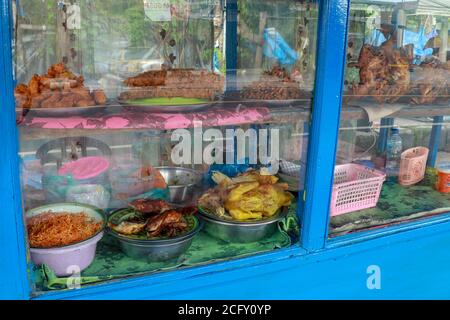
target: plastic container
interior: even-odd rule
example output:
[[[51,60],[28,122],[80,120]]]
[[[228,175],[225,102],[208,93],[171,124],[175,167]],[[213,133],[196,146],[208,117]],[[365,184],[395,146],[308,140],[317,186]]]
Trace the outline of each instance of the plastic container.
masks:
[[[51,211],[55,213],[62,212],[76,213],[83,212],[92,217],[103,222],[103,227],[94,235],[90,238],[78,243],[62,247],[48,248],[30,248],[30,252],[31,258],[34,264],[39,265],[45,264],[53,270],[57,276],[67,276],[72,275],[75,270],[80,272],[87,268],[92,263],[95,256],[97,244],[103,237],[106,220],[103,211],[92,206],[69,203],[62,203],[43,206],[28,211],[25,216],[29,217],[36,216],[45,212]]]
[[[368,208],[375,207],[379,198],[383,183],[386,178],[386,174],[378,170],[369,168],[365,166],[357,164],[336,165],[334,176],[334,183],[332,195],[330,212],[331,216],[337,216],[343,214]]]
[[[436,188],[439,192],[446,193],[450,193],[450,168],[438,168],[437,171],[437,179]]]
[[[402,150],[402,140],[398,128],[391,128],[391,135],[387,141],[386,152],[386,173],[388,177],[392,177],[394,179],[399,175],[400,165]]]
[[[63,176],[70,175],[76,180],[80,181],[85,180],[89,180],[94,179],[104,173],[108,170],[110,165],[108,159],[101,157],[86,157],[75,161],[69,162],[63,165],[58,171],[58,175]]]
[[[103,157],[86,157],[78,160],[66,163],[58,170],[56,164],[49,164],[45,165],[43,170],[44,172],[42,180],[43,188],[45,192],[47,202],[51,202],[55,203],[67,201],[67,192],[70,188],[83,185],[100,185],[110,193],[111,187],[108,174],[109,166],[109,160]]]
[[[91,205],[99,208],[105,210],[108,208],[110,199],[110,193],[101,185],[89,184],[84,185],[80,185],[71,187],[67,189],[66,196],[66,202],[72,202]]]
[[[401,158],[400,164],[399,181],[400,184],[406,186],[415,184],[419,182],[424,178],[426,170],[426,166],[429,152],[429,149],[425,147],[417,147],[409,149],[402,153]]]
[[[185,234],[173,238],[148,240],[140,240],[122,235],[109,228],[107,233],[117,240],[119,246],[124,254],[134,259],[143,260],[149,262],[158,262],[171,260],[177,258],[186,252],[190,247],[194,238],[203,227],[203,222],[193,215],[193,217],[195,224],[193,229]],[[109,217],[109,222],[117,216],[121,215],[123,211],[129,209],[120,209],[111,213]]]

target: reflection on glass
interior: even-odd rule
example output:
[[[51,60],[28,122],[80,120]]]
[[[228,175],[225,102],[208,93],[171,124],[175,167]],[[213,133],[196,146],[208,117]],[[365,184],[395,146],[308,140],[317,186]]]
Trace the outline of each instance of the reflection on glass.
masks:
[[[450,7],[450,1],[392,1],[385,3],[374,1],[352,1],[347,52],[347,67],[344,91],[344,100],[332,202],[330,235],[335,236],[427,217],[448,211],[450,200],[446,186],[449,166],[447,133],[448,129],[450,68],[448,43]]]
[[[316,60],[317,5],[310,1],[131,0],[115,1],[85,0],[63,1],[14,1],[14,57],[16,112],[20,135],[21,180],[31,257],[36,292],[70,288],[136,275],[226,260],[287,247],[298,242],[299,229],[297,201],[304,188],[312,92]]]

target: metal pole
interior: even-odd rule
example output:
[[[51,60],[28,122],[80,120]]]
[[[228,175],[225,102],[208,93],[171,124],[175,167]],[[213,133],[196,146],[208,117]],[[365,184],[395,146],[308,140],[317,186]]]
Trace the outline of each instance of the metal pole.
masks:
[[[322,249],[325,245],[328,237],[328,232],[331,196],[334,177],[334,169],[338,139],[346,58],[348,16],[349,12],[349,0],[323,0],[319,5],[318,55],[316,65],[315,92],[308,151],[306,185],[303,197],[304,207],[301,235],[301,244],[306,250],[311,251]]]
[[[13,76],[12,46],[11,35],[13,30],[11,5],[12,1],[8,0],[0,0],[0,120],[0,135],[2,139],[2,145],[0,149],[0,202],[2,206],[2,211],[0,215],[0,250],[1,254],[0,271],[0,299],[28,299],[30,290],[27,271],[27,254],[20,188],[18,145],[15,111]]]

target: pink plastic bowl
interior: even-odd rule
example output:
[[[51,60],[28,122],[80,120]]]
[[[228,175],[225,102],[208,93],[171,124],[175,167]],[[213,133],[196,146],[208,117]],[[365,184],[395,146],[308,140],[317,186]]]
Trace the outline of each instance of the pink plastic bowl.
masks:
[[[30,248],[30,252],[31,258],[34,264],[39,265],[45,264],[53,270],[57,276],[68,276],[84,270],[92,263],[95,256],[97,244],[102,238],[106,219],[104,213],[99,209],[92,206],[72,203],[62,203],[49,205],[33,209],[27,212],[27,217],[35,216],[45,212],[51,211],[55,213],[62,212],[76,213],[83,212],[90,216],[103,222],[103,227],[99,232],[88,239],[82,242],[63,247],[51,248]]]

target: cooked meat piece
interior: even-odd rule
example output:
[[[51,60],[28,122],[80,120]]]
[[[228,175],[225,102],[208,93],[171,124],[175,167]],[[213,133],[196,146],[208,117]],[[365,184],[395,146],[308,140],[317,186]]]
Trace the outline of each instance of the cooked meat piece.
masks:
[[[166,78],[167,74],[167,71],[163,70],[160,70],[156,71],[148,71],[138,75],[134,77],[131,77],[125,80],[124,82],[127,86],[132,87],[139,87],[154,86],[165,85]]]
[[[31,100],[29,96],[23,94],[19,94],[15,93],[14,96],[15,96],[16,108],[29,108],[31,105]]]
[[[107,100],[107,98],[105,94],[102,90],[94,90],[93,94],[95,102],[98,104],[96,105],[102,105],[106,104]]]
[[[22,83],[21,83],[16,86],[15,91],[16,94],[26,95],[30,95],[30,92],[28,86]]]
[[[167,227],[169,227],[174,224],[183,223],[183,215],[175,210],[170,210],[163,213],[153,217],[149,220],[146,227],[147,233],[150,237],[154,237],[159,235]]]
[[[21,97],[17,96],[17,106],[36,108],[59,108],[79,106],[84,107],[96,105],[96,100],[100,104],[104,104],[106,97],[101,90],[97,90],[91,95],[89,89],[84,87],[84,79],[82,75],[78,77],[68,70],[62,62],[51,66],[48,70],[46,75],[41,76],[37,75],[33,76],[28,85],[20,84],[16,87],[15,92],[20,95],[29,96],[28,101]]]
[[[33,97],[39,95],[40,91],[40,76],[35,74],[29,82],[28,86],[30,94]]]
[[[129,205],[129,206],[142,213],[147,214],[153,214],[151,213],[157,214],[162,213],[166,211],[171,209],[171,206],[166,202],[162,200],[137,199],[137,200],[132,201]]]
[[[70,93],[66,93],[62,95],[62,99],[56,103],[54,107],[57,108],[65,108],[74,107],[76,103],[76,100],[75,102],[76,97],[74,94]]]
[[[62,96],[60,92],[56,91],[55,91],[46,99],[41,103],[41,108],[54,108],[57,103],[62,99]]]

